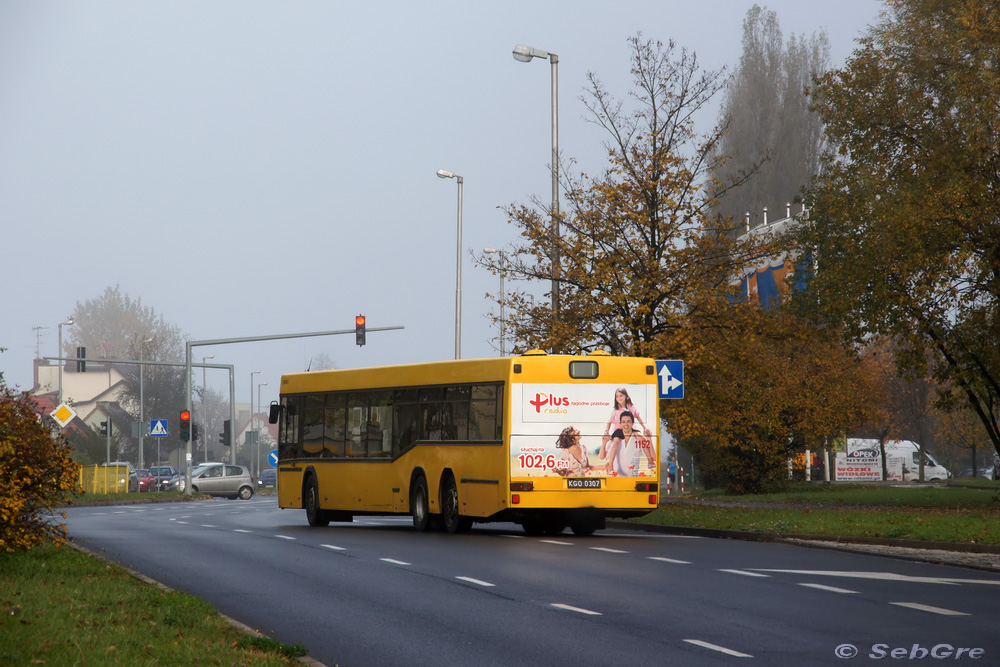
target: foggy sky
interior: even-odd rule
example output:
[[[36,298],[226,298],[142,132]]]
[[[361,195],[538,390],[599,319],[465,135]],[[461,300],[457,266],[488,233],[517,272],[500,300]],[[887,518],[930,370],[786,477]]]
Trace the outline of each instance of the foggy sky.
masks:
[[[752,2],[737,1],[383,2],[0,0],[0,211],[5,289],[0,297],[0,367],[9,386],[32,388],[32,358],[57,353],[57,326],[81,303],[116,285],[196,340],[349,329],[356,314],[366,314],[369,327],[404,326],[405,330],[369,334],[366,348],[355,347],[353,335],[197,348],[195,357],[215,354],[214,363],[235,364],[237,401],[247,401],[253,376],[265,405],[277,396],[281,373],[304,370],[315,355],[326,353],[342,368],[454,358],[457,185],[434,174],[441,168],[464,176],[462,357],[496,356],[496,330],[487,319],[500,279],[474,263],[469,251],[508,247],[518,237],[497,206],[550,199],[550,64],[546,59],[519,64],[510,53],[519,42],[559,55],[559,142],[563,159],[577,159],[575,170],[600,174],[606,162],[601,130],[585,120],[579,97],[592,70],[619,99],[631,92],[627,39],[637,33],[693,49],[705,68],[733,67],[739,60],[742,19]],[[882,6],[875,0],[822,3],[782,0],[763,3],[778,13],[784,35],[828,30],[834,66],[840,66]],[[210,387],[228,393],[228,373],[208,373]],[[703,132],[717,119],[703,117]],[[548,283],[532,287],[541,297]]]

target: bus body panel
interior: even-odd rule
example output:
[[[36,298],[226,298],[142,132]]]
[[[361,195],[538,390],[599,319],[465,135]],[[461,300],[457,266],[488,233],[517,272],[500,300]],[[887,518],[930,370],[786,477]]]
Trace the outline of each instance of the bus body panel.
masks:
[[[430,513],[440,514],[442,484],[452,475],[456,483],[461,514],[478,521],[519,520],[551,513],[596,512],[602,517],[640,516],[656,508],[658,486],[659,426],[655,364],[651,359],[598,356],[540,355],[494,359],[460,360],[401,366],[288,374],[282,377],[282,400],[344,392],[406,391],[456,385],[495,384],[503,390],[497,419],[502,421],[502,438],[490,441],[418,440],[385,458],[318,458],[301,445],[296,456],[283,456],[279,445],[279,507],[302,508],[305,482],[311,474],[318,482],[320,508],[344,514],[410,514],[411,489],[418,474],[426,480]],[[636,427],[630,442],[642,453],[624,475],[601,469],[608,462],[600,457],[601,443],[619,387],[628,389],[645,428]],[[576,428],[593,468],[576,477],[552,464],[561,449],[556,446],[564,429]],[[597,362],[595,377],[570,377],[568,369],[571,362]],[[600,488],[569,488],[570,478],[599,480]],[[301,441],[302,426],[294,423],[294,429]]]

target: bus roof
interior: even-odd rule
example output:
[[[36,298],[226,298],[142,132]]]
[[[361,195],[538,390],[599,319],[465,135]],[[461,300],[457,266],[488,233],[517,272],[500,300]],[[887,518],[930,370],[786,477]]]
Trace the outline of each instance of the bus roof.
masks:
[[[530,351],[524,355],[513,357],[449,360],[388,366],[301,372],[282,375],[281,394],[293,394],[318,391],[387,388],[423,385],[466,383],[501,382],[511,379],[515,374],[515,365],[520,366],[517,379],[528,382],[569,380],[569,362],[576,360],[593,360],[601,364],[611,363],[620,369],[632,367],[635,373],[650,374],[649,382],[655,382],[655,372],[641,367],[655,365],[651,358],[615,357],[602,352],[586,355],[549,355],[540,351]],[[574,382],[606,382],[598,377],[592,380],[574,380]]]

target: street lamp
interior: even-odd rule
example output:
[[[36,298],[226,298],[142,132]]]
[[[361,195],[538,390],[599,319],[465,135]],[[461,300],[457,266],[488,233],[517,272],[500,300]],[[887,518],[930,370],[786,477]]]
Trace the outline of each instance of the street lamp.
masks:
[[[256,445],[255,464],[257,477],[259,478],[260,474],[260,461],[259,457],[260,449],[260,437],[258,432],[256,439]],[[262,386],[268,386],[267,382],[257,383],[257,413],[260,414],[260,390]]]
[[[551,230],[553,245],[552,289],[552,306],[554,315],[558,315],[560,307],[560,291],[559,287],[560,261],[559,243],[560,239],[559,209],[558,162],[558,64],[559,60],[557,54],[537,49],[520,43],[513,49],[513,57],[520,62],[529,62],[534,58],[546,58],[550,60],[551,66],[552,122],[552,147],[551,170],[552,177]]]
[[[505,290],[504,280],[505,278],[505,254],[502,250],[486,247],[483,252],[490,254],[499,254],[500,260],[500,353],[502,357],[505,356],[505,329],[504,312]]]
[[[251,371],[250,378],[251,376],[251,384],[250,388],[251,390],[248,402],[249,404],[249,410],[248,431],[252,430],[254,413],[253,396],[253,391],[254,385],[253,378],[255,374],[260,374],[261,370]],[[235,452],[235,443],[231,443],[234,450]],[[233,427],[235,431],[235,423]]]
[[[437,176],[441,178],[457,178],[458,189],[457,218],[457,244],[456,297],[455,346],[455,359],[461,359],[461,305],[462,259],[462,220],[463,198],[463,187],[464,181],[463,177],[452,172],[444,170],[437,170]]]
[[[67,321],[63,322],[58,325],[58,341],[59,347],[57,356],[60,357],[59,363],[58,382],[57,407],[62,404],[63,374],[63,367],[65,362],[60,358],[63,356],[62,339],[62,327],[72,325],[74,324],[74,320],[71,316]]]
[[[203,451],[206,459],[208,458],[207,446],[209,437],[208,432],[207,392],[206,369],[204,366],[205,362],[210,359],[214,359],[214,355],[208,355],[203,357],[203,404],[202,408],[203,414],[203,425],[201,430],[203,447]]]
[[[144,426],[144,364],[139,363],[140,379],[140,395],[139,406],[140,410],[139,421],[139,467],[144,469],[144,439],[145,435]],[[142,340],[139,352],[140,362],[145,361],[145,345],[153,341],[154,337]],[[159,459],[156,464],[159,465]]]

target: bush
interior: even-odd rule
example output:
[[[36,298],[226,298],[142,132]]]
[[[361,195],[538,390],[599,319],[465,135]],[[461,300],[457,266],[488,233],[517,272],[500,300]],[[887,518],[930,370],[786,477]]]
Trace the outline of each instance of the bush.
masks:
[[[58,544],[65,540],[65,525],[57,521],[53,508],[72,501],[74,495],[79,494],[77,465],[71,459],[71,451],[63,435],[54,436],[40,419],[33,402],[27,393],[15,393],[3,384],[0,377],[0,552],[26,550],[38,545],[47,534]]]

